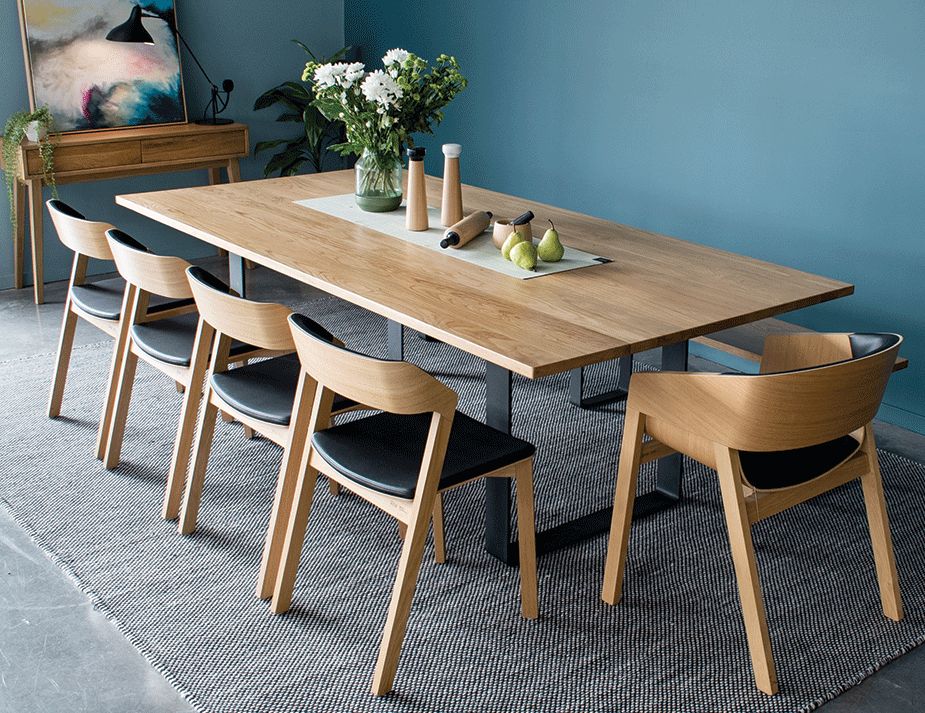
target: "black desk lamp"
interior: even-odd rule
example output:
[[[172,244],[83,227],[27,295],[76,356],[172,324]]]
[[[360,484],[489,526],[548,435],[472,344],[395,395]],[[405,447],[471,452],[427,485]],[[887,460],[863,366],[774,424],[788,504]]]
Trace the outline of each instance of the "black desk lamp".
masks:
[[[145,13],[139,5],[134,5],[127,21],[115,27],[107,34],[106,39],[110,41],[134,43],[154,44],[154,40],[142,23],[142,18],[151,18],[163,20],[184,46],[211,86],[211,98],[203,113],[203,118],[194,123],[200,124],[215,125],[231,124],[233,120],[216,116],[227,107],[234,84],[229,78],[223,81],[221,89],[213,82],[189,45],[177,28],[173,10],[162,14],[156,13]]]

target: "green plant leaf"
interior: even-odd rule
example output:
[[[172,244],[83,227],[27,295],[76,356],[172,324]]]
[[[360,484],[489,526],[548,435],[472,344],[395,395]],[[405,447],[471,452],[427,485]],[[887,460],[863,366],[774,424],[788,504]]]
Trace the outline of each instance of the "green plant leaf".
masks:
[[[256,143],[254,147],[254,156],[261,152],[289,142],[289,139],[276,139],[274,140],[265,140]]]

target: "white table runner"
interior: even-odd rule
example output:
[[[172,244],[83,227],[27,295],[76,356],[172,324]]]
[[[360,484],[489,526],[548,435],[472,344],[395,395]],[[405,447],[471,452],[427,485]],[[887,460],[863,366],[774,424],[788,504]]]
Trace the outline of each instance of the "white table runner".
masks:
[[[494,247],[488,231],[459,249],[442,249],[439,244],[445,230],[440,225],[440,209],[429,208],[429,222],[432,227],[426,231],[410,231],[405,228],[405,205],[395,211],[383,213],[366,212],[357,207],[353,193],[320,198],[295,201],[298,205],[345,220],[441,253],[452,259],[459,259],[519,279],[527,279],[611,262],[609,258],[600,257],[566,246],[563,259],[555,264],[538,261],[535,272],[523,270],[503,258],[499,250]],[[563,240],[567,242],[568,236],[564,234]]]

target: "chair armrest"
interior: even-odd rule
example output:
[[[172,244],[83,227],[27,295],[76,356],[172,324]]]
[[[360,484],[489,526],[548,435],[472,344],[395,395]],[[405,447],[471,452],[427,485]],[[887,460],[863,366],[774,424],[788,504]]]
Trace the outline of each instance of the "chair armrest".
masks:
[[[722,442],[728,421],[736,419],[736,388],[741,380],[755,378],[747,375],[677,372],[639,372],[631,376],[627,407],[656,420],[670,423],[695,436],[715,442]]]

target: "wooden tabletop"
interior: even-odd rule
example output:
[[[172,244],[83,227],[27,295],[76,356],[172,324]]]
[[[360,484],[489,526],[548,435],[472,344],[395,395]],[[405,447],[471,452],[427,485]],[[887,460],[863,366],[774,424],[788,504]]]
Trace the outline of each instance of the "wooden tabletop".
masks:
[[[534,378],[680,341],[851,294],[853,285],[759,260],[471,186],[463,186],[464,211],[487,210],[504,219],[531,209],[537,216],[533,232],[541,234],[547,217],[553,218],[564,244],[614,260],[610,263],[522,281],[295,204],[296,200],[354,192],[354,173],[346,171],[118,196],[117,203],[190,235],[316,287],[529,378]],[[440,206],[441,180],[427,177],[429,205]]]

